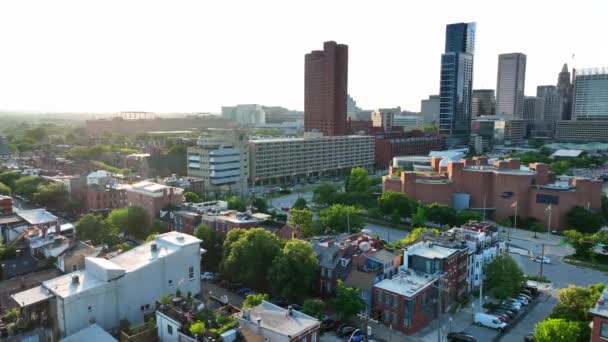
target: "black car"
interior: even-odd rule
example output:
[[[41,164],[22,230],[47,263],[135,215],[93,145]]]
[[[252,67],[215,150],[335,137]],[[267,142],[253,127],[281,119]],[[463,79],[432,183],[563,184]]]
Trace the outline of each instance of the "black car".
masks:
[[[512,319],[516,316],[515,312],[512,311],[507,309],[501,308],[496,308],[491,310],[493,312],[499,313],[505,315],[510,319]]]
[[[533,286],[525,286],[524,289],[530,291],[530,292],[534,298],[535,297],[538,296],[539,292],[538,288]]]
[[[447,336],[447,340],[450,342],[477,342],[476,338],[469,334],[464,332],[449,332]]]
[[[516,314],[518,312],[517,308],[511,305],[504,303],[506,304],[501,304],[496,308],[501,309],[502,309],[510,311]]]
[[[348,325],[344,325],[337,328],[336,333],[337,336],[342,337],[352,334],[357,328],[353,326]]]

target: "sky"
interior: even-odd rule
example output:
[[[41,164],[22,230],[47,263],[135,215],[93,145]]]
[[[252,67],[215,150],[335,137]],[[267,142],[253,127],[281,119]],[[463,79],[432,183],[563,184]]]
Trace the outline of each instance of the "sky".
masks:
[[[507,1],[475,0],[346,1],[336,0],[229,1],[78,0],[2,1],[0,5],[0,111],[15,110],[93,112],[137,111],[168,112],[219,112],[221,106],[248,103],[283,106],[303,111],[304,95],[304,54],[315,49],[321,49],[324,41],[332,40],[349,45],[349,92],[363,109],[400,106],[404,109],[418,111],[422,99],[438,92],[441,54],[444,46],[445,24],[477,21],[474,88],[495,88],[499,53],[524,52],[527,56],[526,94],[534,95],[539,84],[555,84],[564,61],[578,68],[608,66],[608,53],[606,17],[608,2],[604,0],[511,0]]]

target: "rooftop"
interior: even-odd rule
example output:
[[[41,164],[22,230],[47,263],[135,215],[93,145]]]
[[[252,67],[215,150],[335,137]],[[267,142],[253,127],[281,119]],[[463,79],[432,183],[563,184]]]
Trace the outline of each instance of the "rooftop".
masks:
[[[382,262],[388,262],[393,260],[399,255],[394,253],[393,253],[385,249],[382,249],[370,255],[370,258]]]
[[[40,286],[35,287],[21,292],[16,293],[11,296],[19,305],[23,307],[38,303],[46,300],[54,296],[49,290]]]
[[[411,298],[425,288],[431,285],[438,278],[435,276],[426,274],[409,269],[400,272],[391,279],[386,279],[373,286],[385,290]]]
[[[583,151],[584,150],[564,149],[558,149],[550,156],[555,157],[578,157]]]
[[[346,136],[319,136],[297,137],[293,137],[271,138],[261,138],[263,139],[250,140],[250,143],[258,144],[259,143],[268,143],[291,142],[299,142],[315,140],[326,140],[349,139],[355,139],[368,138],[372,136],[352,135]]]
[[[127,188],[127,190],[134,191],[150,195],[162,195],[163,190],[174,189],[174,193],[179,193],[183,192],[183,189],[169,186],[157,183],[147,181],[143,181],[134,184]]]
[[[446,258],[457,251],[454,249],[448,248],[436,245],[432,245],[428,247],[417,248],[407,254],[414,255],[424,257],[429,259],[442,258]]]
[[[598,301],[594,307],[590,309],[590,313],[593,315],[599,316],[603,317],[608,318],[608,289],[605,289],[598,300]]]
[[[66,274],[50,280],[44,281],[41,285],[57,296],[64,298],[72,296],[87,291],[91,289],[105,284],[104,281],[96,277],[91,273],[84,270],[80,270]],[[71,277],[78,276],[78,283],[74,284]]]
[[[32,225],[42,224],[45,223],[54,222],[58,220],[58,218],[44,209],[34,209],[32,210],[23,210],[18,212],[18,215]]]
[[[117,342],[117,340],[110,334],[104,330],[99,325],[95,323],[65,338],[60,340],[60,342],[78,342],[82,341],[93,342]]]
[[[260,320],[260,326],[264,329],[270,330],[284,336],[297,336],[305,331],[320,325],[320,321],[299,311],[293,310],[291,316],[288,312],[288,310],[266,301],[263,300],[261,304],[249,310],[250,319],[248,321],[256,326],[259,318]],[[240,317],[245,320],[246,314],[244,310]]]
[[[471,166],[467,166],[463,169],[468,171],[485,172],[492,172],[505,174],[516,175],[534,175],[537,173],[527,168],[514,169],[504,168],[498,168],[494,166],[490,165],[475,165]]]

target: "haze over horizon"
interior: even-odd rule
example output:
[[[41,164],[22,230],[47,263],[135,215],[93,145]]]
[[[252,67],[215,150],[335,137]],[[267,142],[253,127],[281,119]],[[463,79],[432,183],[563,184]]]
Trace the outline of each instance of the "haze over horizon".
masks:
[[[193,1],[49,1],[33,0],[0,3],[0,45],[6,53],[0,54],[0,111],[108,112],[138,110],[161,112],[219,112],[221,106],[249,103],[283,106],[292,109],[303,110],[304,55],[313,49],[322,49],[323,41],[332,40],[349,45],[349,92],[361,107],[366,109],[400,106],[405,110],[419,111],[420,100],[438,92],[441,54],[443,50],[446,23],[477,21],[477,33],[474,73],[474,89],[495,88],[499,53],[520,52],[527,54],[526,94],[535,95],[537,85],[554,84],[564,62],[577,68],[608,66],[608,48],[597,38],[605,29],[603,18],[607,4],[591,0],[578,1],[575,9],[567,1],[512,1],[499,7],[493,2],[475,0],[452,2],[434,0],[422,3],[386,2],[373,4],[361,1],[308,1],[304,2],[260,1],[201,2]]]

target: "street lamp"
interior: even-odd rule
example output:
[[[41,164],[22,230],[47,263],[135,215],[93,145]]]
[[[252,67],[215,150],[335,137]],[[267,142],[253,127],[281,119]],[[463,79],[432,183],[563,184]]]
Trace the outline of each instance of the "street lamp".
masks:
[[[545,210],[547,213],[548,211],[548,216],[547,233],[547,239],[549,239],[550,230],[551,222],[552,207],[550,204]]]

